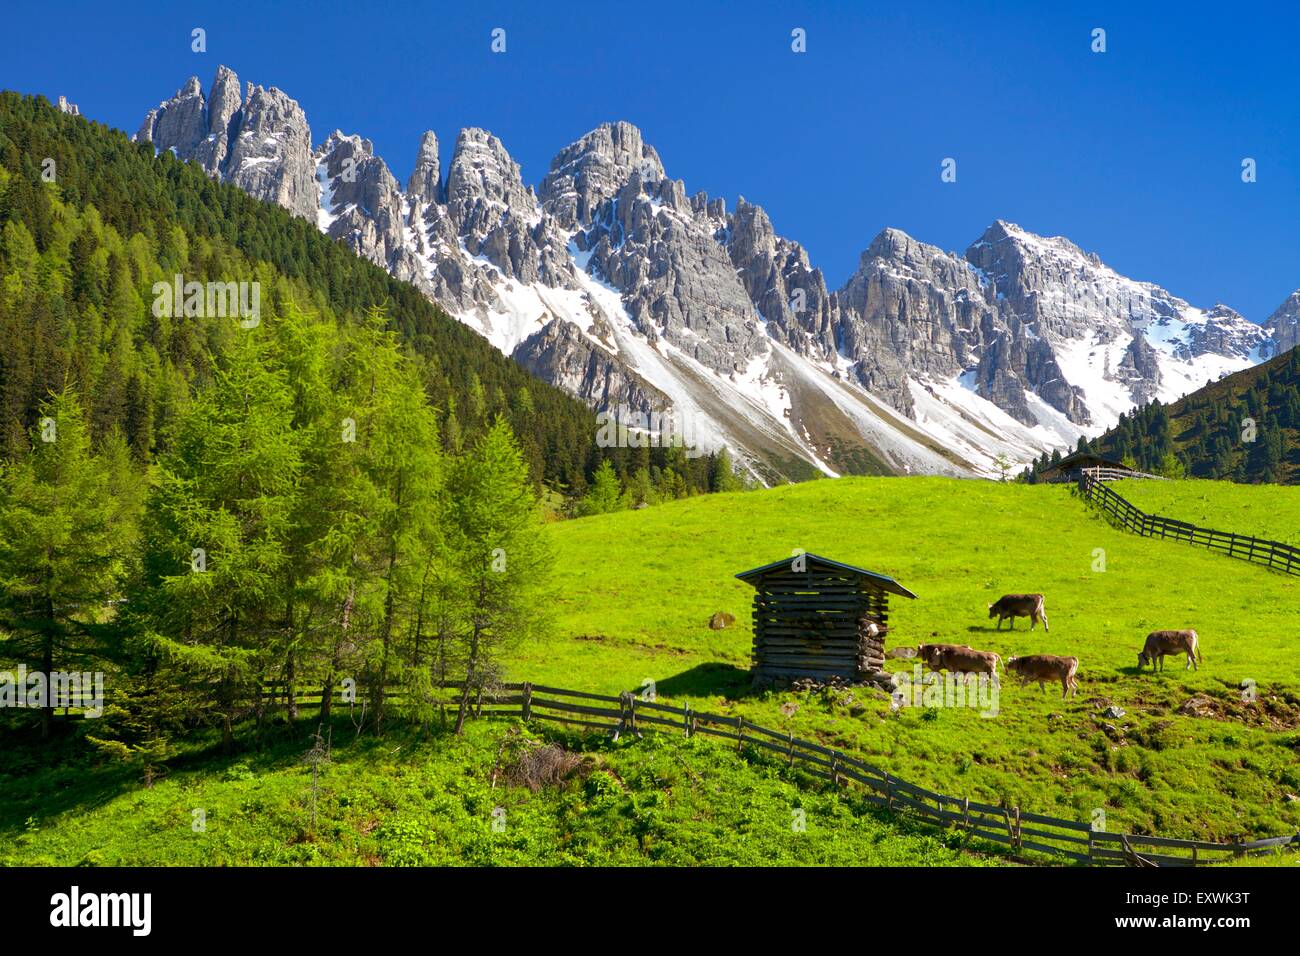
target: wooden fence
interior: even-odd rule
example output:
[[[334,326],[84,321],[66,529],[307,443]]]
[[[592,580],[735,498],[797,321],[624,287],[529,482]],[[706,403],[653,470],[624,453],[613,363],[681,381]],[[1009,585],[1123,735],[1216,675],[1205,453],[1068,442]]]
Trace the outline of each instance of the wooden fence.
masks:
[[[941,827],[960,829],[975,837],[1005,846],[1014,856],[1032,859],[1037,855],[1088,865],[1189,866],[1223,861],[1234,857],[1278,852],[1282,847],[1300,847],[1300,835],[1227,843],[1095,831],[1088,822],[1072,821],[938,793],[901,779],[852,755],[753,723],[742,716],[722,716],[645,699],[633,692],[605,695],[525,682],[504,684],[474,697],[476,715],[551,722],[610,734],[642,736],[643,732],[681,732],[687,737],[702,735],[734,742],[737,749],[749,747],[838,786],[858,785],[861,799],[891,811],[905,813]],[[319,707],[320,690],[294,695],[300,709]],[[450,682],[445,687],[458,697],[464,683]],[[399,691],[389,695],[400,700]]]
[[[1081,474],[1080,489],[1086,499],[1099,507],[1118,526],[1143,536],[1170,539],[1206,548],[1288,574],[1300,575],[1300,548],[1277,541],[1204,528],[1185,522],[1142,511],[1109,487],[1105,481],[1115,479],[1101,473],[1101,469],[1086,469]]]
[[[854,756],[752,722],[740,715],[722,716],[645,699],[632,691],[613,696],[525,682],[504,684],[471,696],[475,717],[513,717],[528,721],[546,721],[612,734],[615,739],[628,734],[640,737],[644,731],[681,732],[687,737],[702,735],[733,741],[738,749],[748,746],[838,786],[858,785],[866,802],[1004,846],[1016,857],[1031,859],[1036,855],[1092,865],[1185,866],[1221,862],[1235,857],[1275,853],[1286,847],[1300,848],[1300,834],[1229,843],[1096,831],[1089,824],[938,793],[911,783]],[[427,703],[455,708],[464,682],[447,682],[442,689],[432,689]],[[304,685],[293,693],[299,711],[321,708],[323,690]],[[369,696],[359,688],[353,701],[336,686],[331,696],[338,714],[362,706]],[[263,685],[263,701],[275,709],[288,703],[286,687],[278,681]],[[408,693],[394,688],[384,696],[400,705]]]
[[[1097,467],[1079,469],[1079,475],[1088,475],[1098,480],[1105,481],[1111,481],[1135,479],[1140,479],[1166,481],[1171,480],[1162,476],[1123,468],[1112,468],[1097,466]]]

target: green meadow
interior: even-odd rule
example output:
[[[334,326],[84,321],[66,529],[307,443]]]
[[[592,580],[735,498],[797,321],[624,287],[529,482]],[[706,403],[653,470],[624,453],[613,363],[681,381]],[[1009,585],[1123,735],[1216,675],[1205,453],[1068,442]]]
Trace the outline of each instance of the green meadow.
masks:
[[[994,847],[887,815],[798,773],[766,762],[751,763],[733,750],[704,741],[657,736],[613,742],[606,736],[573,737],[547,729],[546,738],[582,755],[581,764],[561,783],[536,790],[510,782],[511,761],[532,732],[504,720],[471,721],[463,736],[393,732],[356,738],[341,719],[329,760],[314,769],[304,761],[310,722],[276,729],[256,750],[234,758],[220,757],[217,735],[190,739],[169,773],[149,790],[115,766],[89,771],[73,746],[55,763],[33,750],[10,755],[0,770],[0,865],[362,866],[681,865],[995,865],[1004,862]]]
[[[728,495],[716,495],[551,525],[558,561],[558,633],[555,639],[518,648],[509,667],[511,677],[603,692],[637,689],[652,680],[661,700],[747,718],[855,753],[904,779],[943,792],[1087,822],[1096,808],[1105,810],[1109,829],[1206,839],[1283,834],[1300,824],[1300,627],[1300,581],[1182,544],[1142,538],[1114,529],[1068,488],[928,478],[845,478]],[[750,690],[750,589],[733,574],[793,554],[797,548],[890,575],[917,594],[919,600],[891,599],[890,646],[945,640],[1010,655],[1044,653],[1079,656],[1079,694],[1063,702],[1059,691],[1004,681],[995,717],[973,709],[891,708],[886,693],[858,688],[831,694]],[[1169,657],[1163,674],[1137,671],[1137,653],[1150,629],[1197,628],[1205,660],[1198,672]],[[1043,591],[1052,630],[995,630],[985,608],[1003,593]],[[738,623],[720,632],[706,627],[715,610],[733,613]],[[1247,703],[1242,684],[1252,680],[1256,701]],[[1223,486],[1246,498],[1262,489]],[[1202,716],[1178,712],[1192,698]],[[912,661],[892,660],[892,668],[912,672]],[[1125,712],[1121,718],[1103,715],[1112,704]],[[788,702],[799,709],[788,719],[780,710]]]
[[[1300,487],[1285,485],[1251,485],[1209,480],[1158,481],[1145,480],[1124,480],[1111,485],[1117,492],[1144,511],[1222,531],[1254,536],[1300,546]]]
[[[554,634],[510,651],[506,678],[607,693],[653,686],[660,701],[748,719],[850,752],[902,778],[941,792],[1082,821],[1104,810],[1107,829],[1214,840],[1293,833],[1300,825],[1300,644],[1296,614],[1300,581],[1178,543],[1147,539],[1115,530],[1068,488],[926,478],[850,478],[708,497],[548,525],[557,560]],[[1004,863],[996,848],[885,813],[779,762],[711,739],[659,732],[619,740],[504,720],[471,720],[462,739],[435,728],[356,736],[343,713],[335,717],[333,751],[314,788],[305,756],[314,722],[241,729],[239,752],[223,757],[216,732],[190,736],[152,789],[121,765],[88,762],[80,725],[49,754],[31,741],[12,748],[0,769],[0,864],[393,865],[853,864],[946,865]],[[919,596],[891,599],[889,647],[941,640],[1012,654],[1078,655],[1080,690],[1075,699],[1004,679],[995,707],[893,707],[886,693],[869,688],[811,691],[752,690],[749,677],[749,590],[734,574],[794,553],[798,548],[891,575]],[[510,782],[508,773],[515,734],[560,742],[583,761],[564,783],[534,791]],[[1169,657],[1164,673],[1137,672],[1137,651],[1152,628],[1196,627],[1205,658],[1198,672]],[[1051,630],[995,630],[985,607],[1004,592],[1043,591]],[[1209,506],[1224,510],[1280,491],[1189,482],[1166,494],[1225,493]],[[714,632],[706,624],[716,610],[735,614],[736,625]],[[193,831],[193,810],[205,811],[204,832]],[[895,658],[890,666],[911,673],[912,661]],[[1292,853],[1256,862],[1295,863]],[[505,829],[492,830],[498,807]]]

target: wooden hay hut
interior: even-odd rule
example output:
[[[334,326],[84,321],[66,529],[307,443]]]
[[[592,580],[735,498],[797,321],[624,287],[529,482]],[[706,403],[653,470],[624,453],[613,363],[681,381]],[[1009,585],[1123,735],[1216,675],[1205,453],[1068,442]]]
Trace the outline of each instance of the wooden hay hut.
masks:
[[[888,629],[888,594],[893,594],[913,599],[917,596],[888,576],[811,554],[801,554],[735,575],[756,589],[753,605],[753,673],[756,683],[782,679],[811,678],[823,681],[839,678],[850,681],[871,680],[883,670],[884,642]]]

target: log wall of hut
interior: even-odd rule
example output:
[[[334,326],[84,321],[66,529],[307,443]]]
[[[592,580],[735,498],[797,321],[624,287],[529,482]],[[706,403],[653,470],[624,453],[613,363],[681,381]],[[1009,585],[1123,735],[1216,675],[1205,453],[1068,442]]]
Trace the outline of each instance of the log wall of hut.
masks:
[[[884,636],[888,627],[888,595],[861,577],[818,569],[798,573],[788,569],[766,574],[757,585],[753,605],[753,664],[756,678],[831,677],[859,680],[882,669],[884,661]]]

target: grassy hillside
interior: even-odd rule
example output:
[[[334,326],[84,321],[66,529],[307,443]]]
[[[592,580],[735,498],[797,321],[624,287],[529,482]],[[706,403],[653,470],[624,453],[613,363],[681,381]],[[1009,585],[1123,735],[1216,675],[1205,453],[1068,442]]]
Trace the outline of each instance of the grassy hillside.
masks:
[[[1196,480],[1166,481],[1132,480],[1112,483],[1112,488],[1142,510],[1221,531],[1228,531],[1300,545],[1300,488],[1272,485],[1242,485],[1224,481]]]
[[[563,592],[558,609],[561,638],[523,648],[510,663],[510,676],[606,692],[630,689],[652,679],[661,698],[727,713],[736,712],[867,756],[880,767],[933,789],[1087,821],[1094,808],[1105,808],[1110,828],[1209,838],[1293,832],[1300,823],[1300,804],[1286,797],[1300,792],[1300,676],[1295,617],[1300,582],[1174,542],[1153,541],[1114,530],[1065,488],[918,478],[863,478],[821,481],[762,492],[683,501],[657,509],[595,517],[552,526]],[[890,709],[885,694],[861,689],[829,695],[749,691],[749,590],[733,574],[790,554],[796,547],[892,575],[919,595],[918,601],[893,600],[891,646],[940,639],[1010,654],[1053,653],[1079,656],[1081,693],[1066,703],[1055,693],[1004,685],[997,717],[989,719],[972,710]],[[1199,672],[1185,673],[1172,657],[1164,674],[1136,673],[1136,656],[1149,629],[1198,628],[1206,660]],[[985,606],[1005,592],[1044,591],[1052,632],[994,632]],[[1214,716],[1192,717],[1176,712],[1193,695],[1206,695]],[[737,615],[736,627],[715,633],[705,623],[719,609]],[[1246,679],[1257,681],[1260,701],[1247,707],[1237,687]],[[788,723],[778,708],[789,701],[800,707]],[[1112,702],[1126,712],[1120,719],[1101,716]]]
[[[747,717],[858,754],[903,778],[944,792],[1085,821],[1102,808],[1109,829],[1213,839],[1282,834],[1300,827],[1300,780],[1300,665],[1294,657],[1297,582],[1208,552],[1116,532],[1063,487],[895,477],[822,481],[763,492],[721,495],[550,525],[561,585],[556,637],[519,648],[507,661],[508,676],[610,693],[654,681],[659,699]],[[947,864],[1001,862],[989,848],[879,813],[773,761],[704,739],[652,732],[641,741],[559,735],[553,738],[582,756],[582,767],[568,784],[535,792],[491,777],[512,722],[471,720],[464,739],[399,730],[356,740],[345,715],[335,722],[333,761],[322,772],[315,830],[310,825],[309,719],[271,731],[260,747],[222,758],[215,735],[190,737],[153,790],[141,789],[136,769],[86,763],[79,724],[53,759],[33,742],[9,747],[0,775],[0,863],[427,864]],[[893,646],[940,638],[1011,654],[1038,652],[1077,654],[1082,661],[1077,699],[1006,683],[989,717],[973,709],[892,708],[884,693],[858,688],[829,692],[752,691],[748,682],[748,589],[731,575],[799,547],[894,575],[920,597],[892,603]],[[1147,630],[1192,625],[1201,632],[1206,657],[1200,671],[1135,672],[1136,653]],[[984,606],[1003,592],[1044,590],[1053,630],[994,632]],[[711,632],[705,622],[718,609],[737,615],[736,627]],[[1243,703],[1238,686],[1246,678],[1258,682],[1258,701]],[[1187,485],[1219,508],[1216,484]],[[507,831],[492,832],[492,809],[506,809]],[[207,832],[189,830],[196,807],[207,812]],[[792,810],[807,813],[807,833],[791,831]],[[1233,496],[1277,491],[1228,487]],[[1201,716],[1179,712],[1190,698]]]
[[[251,757],[215,757],[215,740],[194,739],[171,774],[148,791],[111,766],[90,771],[70,752],[70,763],[51,767],[46,756],[18,747],[0,766],[0,865],[737,865],[971,865],[999,863],[997,855],[963,853],[964,838],[885,819],[879,812],[769,764],[752,765],[727,748],[703,741],[649,736],[644,741],[562,738],[570,748],[589,747],[568,782],[536,791],[509,782],[512,749],[506,749],[497,786],[492,786],[493,770],[512,725],[502,721],[470,722],[465,738],[391,734],[357,740],[343,719],[337,722],[331,761],[321,766],[312,827],[312,769],[302,760],[313,725],[279,729],[277,739]],[[193,832],[194,809],[205,811],[204,832]],[[495,808],[504,810],[504,830],[493,831]],[[804,831],[792,828],[796,810],[803,811]]]

